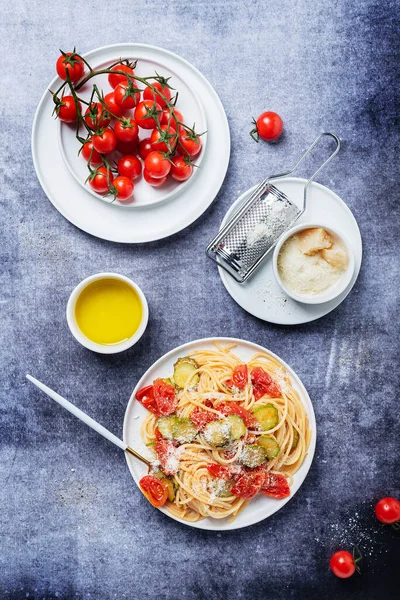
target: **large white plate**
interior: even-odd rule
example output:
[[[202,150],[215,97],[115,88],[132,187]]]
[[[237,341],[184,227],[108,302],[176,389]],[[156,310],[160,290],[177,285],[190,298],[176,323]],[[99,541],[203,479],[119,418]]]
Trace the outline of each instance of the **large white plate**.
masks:
[[[100,201],[80,186],[65,164],[58,145],[58,123],[51,115],[53,108],[52,98],[47,89],[40,102],[34,120],[32,134],[32,156],[37,175],[44,191],[57,210],[72,223],[86,232],[103,239],[125,243],[137,243],[153,241],[167,237],[183,229],[195,221],[211,204],[223,183],[229,162],[230,148],[230,137],[228,123],[222,104],[212,86],[198,70],[182,58],[168,51],[152,46],[141,44],[119,44],[98,49],[84,55],[89,61],[98,64],[112,60],[117,56],[133,55],[137,58],[161,63],[168,69],[177,74],[203,103],[207,124],[207,145],[199,171],[184,188],[169,200],[153,206],[145,206],[136,210],[129,210]],[[55,78],[49,85],[50,89],[56,86],[59,79]]]
[[[351,211],[341,198],[330,189],[320,184],[313,182],[309,188],[307,208],[305,212],[296,223],[309,222],[325,224],[342,233],[350,243],[354,252],[355,260],[355,270],[351,281],[343,293],[333,300],[322,304],[310,305],[299,303],[287,296],[282,290],[275,279],[272,266],[272,251],[252,277],[242,285],[237,282],[225,271],[218,266],[219,273],[225,287],[234,300],[246,311],[262,320],[277,324],[292,325],[313,321],[327,314],[337,307],[349,294],[355,283],[360,270],[362,258],[362,242],[360,232],[356,221]],[[299,206],[302,206],[303,192],[306,180],[299,178],[287,178],[271,181]],[[252,188],[244,193],[230,208],[221,223],[221,228],[246,200],[255,188]]]
[[[149,368],[136,385],[126,409],[123,428],[123,438],[125,442],[145,456],[148,455],[148,450],[141,440],[140,429],[143,419],[149,412],[135,400],[135,394],[138,389],[151,384],[158,377],[169,377],[173,371],[173,365],[178,358],[189,354],[196,349],[215,349],[213,342],[217,341],[223,344],[236,343],[237,345],[233,350],[244,362],[248,362],[252,355],[258,352],[268,352],[282,363],[291,376],[293,386],[299,393],[307,413],[312,434],[310,446],[306,457],[301,467],[294,476],[290,497],[281,500],[277,500],[260,495],[254,498],[231,524],[225,519],[215,519],[207,518],[195,523],[190,523],[177,518],[161,507],[160,510],[173,519],[192,527],[209,530],[232,530],[248,526],[258,522],[270,516],[282,508],[295,494],[303,482],[310,468],[314,455],[316,440],[316,425],[313,407],[307,391],[299,378],[295,373],[284,361],[268,350],[254,343],[234,338],[205,338],[188,343],[178,347],[165,354]],[[137,485],[141,477],[147,473],[146,467],[136,459],[125,453],[130,471]]]

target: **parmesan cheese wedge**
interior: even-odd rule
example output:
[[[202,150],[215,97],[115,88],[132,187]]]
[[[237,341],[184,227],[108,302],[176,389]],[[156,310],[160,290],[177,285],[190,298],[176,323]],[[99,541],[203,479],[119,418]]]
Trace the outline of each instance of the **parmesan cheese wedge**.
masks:
[[[306,229],[298,233],[298,244],[299,248],[303,254],[308,255],[315,255],[318,251],[331,248],[332,244],[332,240],[331,237],[325,229],[318,227],[320,228],[312,228]]]
[[[335,244],[330,248],[326,248],[321,251],[321,255],[323,259],[327,262],[333,267],[339,269],[346,269],[348,264],[348,259],[347,254],[343,248],[336,244]]]

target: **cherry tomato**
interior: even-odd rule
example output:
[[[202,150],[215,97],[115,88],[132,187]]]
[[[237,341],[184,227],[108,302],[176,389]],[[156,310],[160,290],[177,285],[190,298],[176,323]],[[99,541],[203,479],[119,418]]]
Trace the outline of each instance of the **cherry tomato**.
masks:
[[[133,155],[137,153],[138,149],[138,140],[134,140],[133,142],[122,142],[119,140],[117,140],[117,145],[116,150],[122,154],[129,154]]]
[[[90,128],[95,130],[107,127],[111,121],[110,117],[100,102],[92,102],[85,112],[85,121]]]
[[[172,110],[167,107],[163,109],[161,119],[160,117],[160,122],[163,124],[168,124],[169,121],[170,127],[172,127],[175,131],[176,127],[176,122],[172,115],[170,119],[171,111]],[[175,115],[177,119],[180,123],[184,123],[184,119],[182,113],[178,110],[174,108],[172,111]]]
[[[176,456],[176,445],[171,441],[164,439],[158,439],[155,445],[155,450],[157,457],[160,462],[162,471],[167,475],[173,475],[177,473],[179,469],[179,462]]]
[[[134,117],[137,124],[141,127],[145,129],[154,129],[157,124],[155,118],[154,119],[155,114],[161,113],[161,109],[160,105],[152,100],[146,100],[139,102],[135,109]]]
[[[99,153],[103,154],[107,154],[115,150],[117,143],[117,139],[116,135],[112,129],[108,128],[99,133],[92,137],[93,146]]]
[[[263,140],[270,141],[275,140],[279,138],[283,130],[283,122],[281,118],[277,113],[268,111],[264,112],[260,115],[255,123],[255,128],[249,133],[257,142],[260,136]]]
[[[122,75],[115,73],[108,73],[108,81],[111,87],[114,89],[121,83],[127,83],[128,81],[127,76]],[[124,64],[119,64],[112,67],[111,71],[121,71],[125,72],[129,75],[134,75],[132,68]]]
[[[153,178],[163,178],[167,176],[171,169],[171,164],[163,155],[163,154],[157,151],[152,151],[146,158],[144,164],[145,169],[149,175]]]
[[[375,507],[375,512],[377,519],[381,522],[385,524],[392,524],[400,521],[400,502],[396,498],[392,497],[385,497],[378,501]]]
[[[218,420],[218,415],[212,412],[203,410],[197,406],[190,415],[191,420],[195,426],[199,431],[203,431],[208,423],[213,421]]]
[[[159,411],[161,415],[167,416],[175,412],[177,408],[178,404],[178,399],[176,395],[174,386],[168,383],[162,379],[158,378],[153,383],[153,387],[154,397]]]
[[[177,155],[172,158],[171,173],[172,178],[177,181],[184,181],[188,179],[192,174],[193,170],[193,166],[189,163],[181,155]]]
[[[132,87],[125,83],[121,83],[116,86],[114,93],[114,97],[115,101],[118,105],[124,109],[130,109],[135,107],[138,101],[140,96],[139,92],[135,92],[136,88]]]
[[[96,166],[102,164],[102,158],[101,154],[94,149],[93,145],[92,140],[88,140],[82,147],[81,154],[85,161],[90,163],[92,166]]]
[[[331,556],[330,561],[330,568],[335,575],[340,578],[349,578],[355,573],[356,567],[353,556],[349,552],[344,550],[341,550],[336,552]]]
[[[76,105],[73,96],[62,96],[61,103],[56,106],[56,113],[58,118],[62,121],[67,123],[71,123],[76,122],[78,118],[78,114]],[[78,100],[79,109],[81,110],[81,104]]]
[[[248,472],[242,474],[237,480],[231,490],[232,494],[238,497],[245,498],[251,498],[258,494],[261,490],[262,486],[264,482],[264,475],[261,473]]]
[[[155,98],[156,101],[162,108],[166,106],[166,101],[161,97],[159,93],[153,91],[150,87],[146,87],[143,94],[143,100],[149,100],[153,103]],[[161,84],[161,83],[157,81],[150,84],[159,91],[166,99],[169,102],[171,98],[171,94],[170,89],[166,86]]]
[[[113,117],[121,117],[124,113],[125,112],[123,108],[116,103],[115,100],[114,92],[110,92],[104,96],[104,101],[107,109]]]
[[[246,364],[242,364],[235,367],[232,374],[232,380],[233,386],[239,389],[244,389],[248,380],[248,368]]]
[[[290,488],[288,484],[287,480],[284,475],[280,474],[272,473],[264,471],[265,479],[261,489],[262,493],[267,496],[279,499],[284,498],[290,495]]]
[[[185,156],[189,156],[192,158],[196,156],[201,152],[202,144],[200,136],[192,133],[180,126],[180,132],[179,147],[182,148],[182,154]]]
[[[157,426],[156,426],[154,430],[154,433],[157,440],[162,439],[163,439],[163,437],[159,430]]]
[[[229,466],[214,464],[207,464],[207,469],[211,475],[217,478],[225,480],[230,480],[234,478],[238,478],[239,476],[243,474],[243,468],[238,465],[234,466],[228,465]]]
[[[102,194],[109,192],[109,188],[113,181],[113,174],[105,167],[100,167],[91,175],[90,175],[88,180],[90,185],[95,192]]]
[[[226,416],[235,414],[241,417],[244,422],[245,426],[251,429],[257,429],[257,421],[251,412],[238,405],[238,403],[234,402],[224,403],[218,405],[217,410]]]
[[[144,160],[153,149],[150,140],[150,138],[145,138],[139,142],[139,153],[140,157]]]
[[[162,506],[166,501],[168,497],[168,488],[161,480],[154,476],[150,475],[146,475],[140,479],[139,484],[142,491],[151,504],[155,507]]]
[[[177,143],[177,135],[174,129],[164,124],[160,126],[160,130],[158,129],[154,129],[150,137],[150,142],[152,146],[153,150],[156,150],[167,153],[169,152],[173,152]],[[168,142],[169,144],[169,149],[168,146]]]
[[[154,396],[153,384],[142,388],[136,393],[135,398],[148,410],[157,416],[160,416],[157,405]]]
[[[144,168],[143,172],[143,176],[146,182],[150,184],[153,187],[159,187],[163,185],[167,180],[166,176],[162,178],[155,178],[151,176],[145,168]]]
[[[56,70],[58,75],[61,79],[65,81],[67,77],[66,73],[68,72],[71,82],[75,82],[81,78],[84,72],[84,63],[80,57],[75,52],[71,53],[61,54],[56,63]]]
[[[128,177],[133,180],[137,179],[140,175],[142,171],[142,165],[140,161],[136,156],[130,155],[123,155],[119,160],[117,166],[118,174]]]
[[[260,367],[254,367],[251,372],[251,379],[253,387],[253,393],[256,400],[267,394],[272,397],[280,397],[281,393],[280,389],[278,385],[272,378],[269,374]]]
[[[132,180],[128,177],[119,175],[113,181],[113,187],[116,194],[116,198],[121,202],[128,200],[132,196],[134,189],[134,184]]]
[[[133,118],[129,117],[116,122],[114,127],[114,131],[117,139],[125,143],[134,142],[138,140],[138,136],[139,130],[137,125]]]

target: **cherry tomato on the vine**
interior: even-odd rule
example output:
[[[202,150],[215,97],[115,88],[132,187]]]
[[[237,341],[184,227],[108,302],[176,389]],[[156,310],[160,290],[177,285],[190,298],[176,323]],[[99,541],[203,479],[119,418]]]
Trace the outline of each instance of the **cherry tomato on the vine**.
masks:
[[[140,141],[139,146],[139,154],[142,159],[145,160],[149,153],[153,151],[152,145],[150,139],[151,138],[145,138]]]
[[[112,129],[108,128],[97,134],[92,137],[93,146],[95,150],[102,154],[107,154],[115,150],[117,143],[117,139],[116,135]]]
[[[184,181],[188,179],[192,174],[193,170],[193,166],[189,163],[180,155],[177,155],[172,158],[171,173],[172,178],[178,181]]]
[[[385,524],[392,524],[396,523],[400,521],[400,502],[396,498],[392,497],[385,497],[378,501],[375,507],[375,512],[377,519],[381,522]]]
[[[166,182],[167,178],[166,176],[162,178],[155,178],[153,177],[148,173],[146,169],[143,170],[143,175],[146,182],[148,183],[153,187],[159,187],[163,185]]]
[[[110,117],[100,102],[92,102],[85,112],[85,122],[90,128],[94,130],[104,128],[108,126],[111,120]]]
[[[145,87],[143,94],[143,100],[149,100],[152,102],[156,101],[162,108],[166,106],[166,101],[161,97],[159,93],[153,91],[150,87]],[[169,102],[171,98],[171,94],[170,90],[167,85],[163,85],[157,81],[151,83],[151,85],[159,91],[166,99]]]
[[[114,91],[114,97],[115,101],[118,105],[124,109],[130,109],[135,107],[140,97],[140,93],[133,91],[137,88],[130,87],[127,83],[119,83],[116,87]]]
[[[330,568],[335,575],[340,578],[348,578],[352,576],[356,570],[356,565],[352,554],[345,550],[341,550],[336,552],[331,556],[330,561]]]
[[[82,147],[81,154],[85,161],[90,163],[92,166],[96,166],[102,164],[102,158],[101,154],[94,149],[93,145],[92,140],[88,140]]]
[[[137,153],[139,144],[137,139],[131,142],[123,142],[117,139],[117,143],[116,150],[122,154],[133,154],[133,155]]]
[[[152,151],[146,158],[144,164],[145,169],[149,175],[153,178],[163,178],[167,176],[171,169],[171,163],[165,158],[161,152],[156,151]]]
[[[134,142],[138,140],[138,136],[139,130],[137,125],[133,118],[129,117],[116,122],[114,127],[114,131],[117,139],[125,143]]]
[[[56,107],[56,113],[58,118],[62,121],[67,123],[71,123],[76,122],[78,118],[78,114],[77,107],[74,100],[73,96],[63,96],[60,103]],[[81,110],[81,104],[78,100],[79,109]]]
[[[256,121],[253,120],[255,127],[250,133],[250,134],[257,142],[259,137],[266,141],[271,141],[275,140],[279,138],[283,130],[283,122],[280,116],[274,112],[268,111],[262,113],[257,119]]]
[[[125,110],[115,102],[115,97],[114,92],[110,92],[104,96],[104,100],[106,108],[113,117],[120,117],[124,114]]]
[[[100,167],[95,170],[93,174],[90,175],[88,181],[93,190],[100,194],[104,194],[108,192],[109,188],[113,181],[113,175],[110,170],[105,167]]]
[[[56,63],[56,70],[58,75],[64,82],[67,78],[67,72],[68,72],[71,82],[75,82],[81,78],[84,72],[84,63],[80,57],[74,52],[73,53],[69,52],[61,55],[58,59]]]
[[[161,118],[160,119],[161,124],[167,124],[169,123],[171,128],[172,127],[175,131],[176,127],[176,123],[175,119],[172,115],[172,113],[174,114],[176,118],[179,122],[181,124],[185,121],[181,112],[175,108],[171,109],[167,107],[163,109]]]
[[[154,129],[157,125],[156,121],[154,117],[157,113],[161,117],[161,109],[160,105],[152,100],[142,100],[136,107],[134,115],[135,120],[137,124],[141,127],[145,129]]]
[[[119,160],[117,164],[117,169],[120,175],[126,176],[133,180],[138,178],[142,171],[142,164],[140,160],[136,156],[130,155],[123,155]]]
[[[159,129],[154,129],[150,137],[150,141],[153,149],[163,152],[173,152],[177,143],[177,135],[175,129],[164,124],[165,125],[161,125]]]
[[[117,199],[121,202],[128,200],[132,196],[134,189],[134,185],[133,181],[129,178],[120,174],[119,176],[115,177],[112,184],[114,193],[115,193]]]
[[[111,87],[114,89],[116,88],[118,84],[122,83],[126,84],[128,81],[127,76],[122,75],[117,73],[108,73],[108,81]],[[111,71],[122,71],[127,73],[127,75],[134,75],[134,72],[132,68],[124,64],[119,64],[112,67]]]
[[[187,130],[180,126],[180,132],[179,147],[182,148],[182,153],[184,156],[188,156],[192,158],[196,156],[201,152],[202,144],[200,136]]]

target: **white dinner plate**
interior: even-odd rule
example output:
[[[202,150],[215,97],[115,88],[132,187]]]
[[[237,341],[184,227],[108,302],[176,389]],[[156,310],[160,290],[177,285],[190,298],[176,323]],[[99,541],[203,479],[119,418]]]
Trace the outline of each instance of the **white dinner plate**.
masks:
[[[273,250],[267,257],[252,277],[243,284],[238,283],[222,268],[218,268],[223,284],[233,299],[247,312],[267,322],[285,325],[295,325],[309,322],[317,319],[327,314],[337,307],[349,294],[355,283],[360,270],[362,258],[362,242],[360,232],[356,221],[351,211],[341,198],[330,189],[320,184],[312,182],[308,192],[307,209],[295,224],[310,222],[325,224],[336,230],[349,240],[354,253],[355,263],[354,274],[347,288],[334,300],[320,304],[305,304],[297,302],[286,295],[276,281],[273,272],[272,260]],[[303,195],[305,179],[291,177],[283,179],[270,180],[301,208]],[[239,209],[255,188],[255,187],[243,193],[230,208],[221,223],[222,228],[230,218]]]
[[[266,497],[260,494],[253,499],[231,524],[226,519],[218,519],[206,518],[194,523],[182,520],[174,516],[162,507],[158,509],[171,518],[191,527],[208,530],[234,530],[254,524],[270,516],[282,508],[294,495],[302,484],[310,468],[314,455],[316,440],[316,423],[313,407],[307,391],[298,376],[284,361],[268,350],[254,343],[234,338],[205,338],[182,345],[165,354],[150,367],[141,378],[135,388],[128,403],[125,414],[123,428],[123,441],[140,453],[151,458],[148,448],[144,444],[140,435],[140,429],[143,419],[149,412],[134,398],[137,390],[152,383],[158,377],[165,378],[169,377],[173,371],[173,366],[179,357],[189,355],[192,351],[200,349],[215,349],[213,342],[217,341],[222,344],[237,343],[236,347],[231,350],[247,363],[256,352],[267,352],[280,361],[290,375],[292,384],[299,394],[307,413],[312,434],[309,450],[302,465],[295,474],[290,496],[280,500]],[[132,456],[125,453],[130,471],[137,485],[141,477],[147,473],[146,467]]]
[[[58,123],[51,115],[53,108],[53,99],[46,89],[37,109],[32,129],[32,152],[35,169],[43,190],[57,210],[72,223],[81,229],[97,237],[111,241],[125,243],[140,243],[162,239],[180,231],[195,221],[211,204],[223,183],[229,162],[230,150],[230,137],[228,123],[222,104],[212,86],[198,70],[182,58],[166,50],[149,45],[128,43],[104,47],[85,54],[85,58],[92,64],[102,64],[121,56],[130,56],[160,64],[177,75],[203,104],[207,128],[207,143],[202,159],[201,166],[195,176],[167,201],[131,210],[103,202],[83,188],[76,180],[66,165],[60,151],[58,139]],[[60,80],[56,78],[47,86],[53,90]]]
[[[109,196],[103,196],[93,191],[89,184],[85,182],[89,174],[86,162],[78,153],[80,145],[75,136],[76,129],[75,124],[68,124],[58,120],[58,134],[60,150],[66,165],[77,182],[87,191],[99,200],[108,203],[115,207],[134,209],[164,201],[171,199],[174,195],[182,193],[185,187],[191,184],[191,180],[199,174],[201,168],[196,168],[190,178],[181,184],[170,177],[163,186],[157,187],[151,186],[144,180],[143,176],[135,180],[134,194],[129,202],[121,203]],[[162,63],[142,58],[138,61],[135,71],[136,75],[142,77],[158,74],[169,79],[169,83],[179,94],[177,108],[184,115],[185,123],[191,127],[195,124],[197,133],[207,132],[207,122],[201,100],[180,76]],[[102,74],[93,78],[96,84],[105,94],[113,90],[108,83],[107,75]],[[207,133],[201,136],[202,144],[202,149],[199,155],[194,160],[195,164],[200,167],[204,155],[206,151]],[[115,55],[112,59],[102,63],[90,63],[93,69],[103,69],[108,67],[119,59],[120,55]],[[79,96],[89,103],[91,92],[91,80],[79,92]],[[139,140],[149,137],[151,130],[139,128]],[[114,151],[109,157],[110,165],[122,155]],[[122,59],[129,59],[132,63],[137,57],[133,55],[124,55]],[[87,132],[82,124],[80,131],[81,136],[86,138]],[[138,88],[143,89],[143,85],[138,82]],[[133,109],[126,114],[133,115]],[[170,90],[173,96],[175,91]]]

